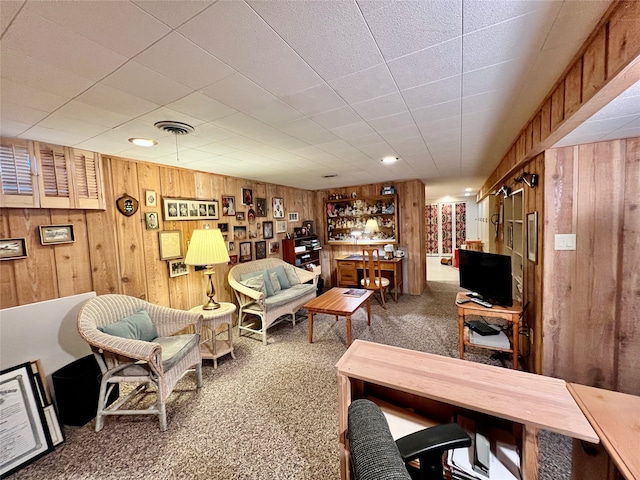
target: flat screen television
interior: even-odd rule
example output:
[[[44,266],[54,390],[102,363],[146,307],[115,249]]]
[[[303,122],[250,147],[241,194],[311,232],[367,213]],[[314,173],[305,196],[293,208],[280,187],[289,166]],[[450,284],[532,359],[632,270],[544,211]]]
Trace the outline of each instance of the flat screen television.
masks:
[[[512,281],[511,258],[505,255],[460,249],[458,253],[460,287],[469,290],[473,296],[497,305],[513,306],[512,293]]]

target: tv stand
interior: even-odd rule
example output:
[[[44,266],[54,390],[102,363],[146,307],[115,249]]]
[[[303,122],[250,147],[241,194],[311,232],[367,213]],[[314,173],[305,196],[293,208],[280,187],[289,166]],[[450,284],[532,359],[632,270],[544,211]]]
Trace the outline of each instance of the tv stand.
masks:
[[[459,332],[459,347],[460,359],[464,359],[464,354],[465,346],[469,345],[479,348],[483,348],[512,354],[513,360],[513,369],[518,370],[519,344],[519,332],[520,318],[522,314],[522,308],[519,302],[514,299],[512,307],[495,306],[488,308],[475,302],[475,298],[470,297],[472,301],[461,304],[456,303],[458,312]],[[495,318],[500,318],[507,321],[511,331],[510,340],[510,344],[511,348],[502,348],[477,344],[471,342],[468,330],[464,325],[466,315],[476,315]],[[464,298],[469,295],[463,292],[459,292],[456,297],[456,302]]]

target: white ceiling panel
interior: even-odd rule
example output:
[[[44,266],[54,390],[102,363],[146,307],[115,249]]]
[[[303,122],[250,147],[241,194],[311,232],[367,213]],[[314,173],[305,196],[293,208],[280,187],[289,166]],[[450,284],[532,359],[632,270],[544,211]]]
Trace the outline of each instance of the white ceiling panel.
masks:
[[[146,0],[110,2],[28,2],[0,0],[2,36],[0,47],[0,134],[85,148],[109,155],[184,167],[261,181],[312,189],[419,178],[429,185],[459,184],[461,178],[473,179],[475,190],[487,178],[609,6],[612,0],[575,1],[569,0],[336,0],[210,1]],[[602,139],[637,132],[640,113],[638,94],[632,91],[570,136],[575,141]],[[153,127],[160,120],[180,121],[194,126],[194,133],[178,137]],[[127,139],[140,136],[156,139],[159,145],[145,149],[130,145]],[[386,155],[399,156],[401,161],[388,168],[378,161]],[[338,173],[334,179],[320,178],[327,173]]]
[[[232,68],[181,35],[176,32],[172,32],[135,57],[137,62],[169,78],[194,89],[199,89],[214,83],[235,72]]]
[[[56,2],[42,1],[28,2],[26,8],[30,12],[39,15],[60,26],[65,30],[71,31],[120,54],[130,57],[138,53],[170,32],[170,28],[166,25],[128,1],[120,2],[109,2],[105,1],[83,2],[64,0]]]

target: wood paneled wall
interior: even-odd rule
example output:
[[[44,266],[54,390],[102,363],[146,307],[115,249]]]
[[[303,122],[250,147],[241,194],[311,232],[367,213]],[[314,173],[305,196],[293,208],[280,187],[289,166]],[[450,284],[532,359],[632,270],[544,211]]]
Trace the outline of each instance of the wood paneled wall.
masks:
[[[158,231],[177,230],[182,232],[184,253],[194,228],[202,228],[207,223],[214,227],[219,223],[229,223],[228,239],[232,239],[234,225],[241,224],[259,232],[259,237],[250,241],[262,240],[261,229],[247,222],[236,222],[235,217],[221,216],[218,221],[163,221],[161,196],[221,200],[222,195],[235,195],[237,211],[248,211],[241,204],[241,188],[252,188],[254,197],[267,198],[268,217],[256,219],[256,223],[272,219],[271,210],[272,197],[284,198],[285,214],[298,211],[299,223],[288,222],[288,232],[301,225],[303,220],[314,218],[317,226],[315,195],[310,191],[201,172],[103,156],[106,211],[0,208],[0,238],[26,237],[29,258],[0,262],[0,309],[91,291],[101,294],[122,293],[174,308],[187,309],[204,302],[205,276],[192,270],[188,275],[170,278],[167,262],[159,259]],[[39,239],[38,225],[73,224],[76,240],[71,244],[41,246]],[[216,268],[216,299],[222,301],[232,301],[232,293],[226,281],[229,266],[221,265]],[[115,206],[116,199],[126,194],[140,199],[139,211],[127,218],[118,212]],[[145,230],[144,212],[160,212],[160,230]],[[155,190],[158,196],[158,207],[144,206],[145,190]],[[275,238],[266,241],[280,241],[285,234],[275,234]]]
[[[540,154],[504,181],[503,185],[510,187],[513,191],[523,189],[524,248],[525,256],[523,260],[523,305],[527,306],[522,325],[520,341],[521,353],[525,358],[528,370],[537,373],[542,373],[543,318],[542,313],[542,275],[544,264],[544,259],[542,254],[544,246],[544,224],[542,220],[544,213],[545,168],[544,163],[544,155]],[[527,239],[526,214],[538,211],[538,259],[536,263],[526,259]],[[520,182],[516,182],[515,178],[520,177],[524,171],[530,174],[538,174],[540,183],[535,188],[531,188]],[[509,254],[504,247],[504,224],[502,222],[496,244],[496,253]],[[504,201],[501,196],[499,202]]]
[[[405,261],[404,267],[408,272],[408,282],[404,284],[404,293],[414,295],[420,295],[426,287],[426,258],[424,224],[425,192],[424,183],[418,180],[401,182],[393,182],[399,197],[399,247],[408,248],[408,257]],[[323,245],[322,258],[322,267],[323,277],[326,286],[335,285],[335,276],[326,273],[335,271],[335,258],[342,255],[353,254],[357,248],[353,245],[326,245],[326,233],[324,221],[324,203],[332,193],[341,194],[348,196],[355,191],[358,197],[379,196],[385,183],[374,184],[315,191],[315,201],[319,218],[316,218],[316,224],[320,230]]]
[[[545,200],[544,283],[544,340],[543,373],[570,381],[640,395],[640,255],[640,137],[550,150],[545,153]],[[577,242],[576,251],[554,251],[554,234],[575,233]]]

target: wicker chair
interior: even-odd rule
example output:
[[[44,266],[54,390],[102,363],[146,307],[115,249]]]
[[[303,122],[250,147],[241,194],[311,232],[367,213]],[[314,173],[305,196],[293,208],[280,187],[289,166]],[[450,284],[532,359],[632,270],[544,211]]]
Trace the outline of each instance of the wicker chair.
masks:
[[[292,322],[295,326],[295,313],[306,303],[316,297],[317,289],[318,275],[289,264],[280,259],[274,258],[267,258],[235,265],[229,270],[228,277],[229,284],[234,291],[239,304],[238,317],[238,336],[244,331],[261,335],[263,344],[267,346],[267,329],[285,319],[284,315],[290,315]],[[277,295],[267,298],[264,293],[251,289],[241,283],[241,275],[277,267],[282,265],[286,271],[293,272],[298,278],[301,283],[290,288],[282,291]],[[245,324],[248,315],[256,317],[255,321],[261,323],[256,328],[252,327],[253,323]]]
[[[102,377],[98,402],[95,431],[100,431],[104,424],[104,417],[108,415],[158,415],[160,423],[160,428],[163,432],[167,427],[165,402],[184,373],[195,367],[198,389],[202,386],[201,358],[199,345],[202,322],[202,315],[155,305],[134,297],[110,294],[97,297],[85,302],[78,315],[78,330],[82,338],[88,342],[101,369]],[[150,341],[126,338],[105,333],[101,330],[137,313],[142,309],[146,310],[158,336]],[[119,409],[131,398],[146,388],[149,382],[157,387],[157,398],[155,404],[146,409]],[[130,393],[108,407],[107,400],[115,385],[123,382],[130,382],[138,384]],[[191,327],[194,333],[175,335]]]

